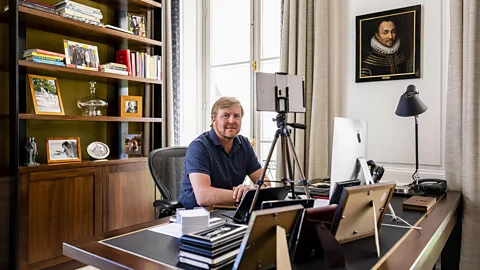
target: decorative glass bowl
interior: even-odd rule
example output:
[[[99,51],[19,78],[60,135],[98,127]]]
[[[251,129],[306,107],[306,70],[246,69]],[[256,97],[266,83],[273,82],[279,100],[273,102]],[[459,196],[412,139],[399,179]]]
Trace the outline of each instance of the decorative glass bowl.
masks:
[[[77,101],[77,106],[83,111],[83,115],[86,116],[100,116],[105,115],[104,111],[105,111],[108,105],[107,101],[95,95],[95,86],[96,82],[94,81],[90,81],[90,94],[87,96],[82,98]]]

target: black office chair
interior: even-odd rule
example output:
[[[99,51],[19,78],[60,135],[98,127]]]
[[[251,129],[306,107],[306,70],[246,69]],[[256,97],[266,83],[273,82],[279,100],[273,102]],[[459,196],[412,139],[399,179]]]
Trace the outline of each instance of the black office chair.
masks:
[[[148,157],[148,163],[150,172],[163,199],[154,201],[153,205],[157,210],[157,218],[169,216],[175,214],[176,208],[182,208],[183,206],[177,201],[181,190],[181,181],[184,170],[184,158],[186,154],[187,147],[179,146],[171,147],[153,150]]]

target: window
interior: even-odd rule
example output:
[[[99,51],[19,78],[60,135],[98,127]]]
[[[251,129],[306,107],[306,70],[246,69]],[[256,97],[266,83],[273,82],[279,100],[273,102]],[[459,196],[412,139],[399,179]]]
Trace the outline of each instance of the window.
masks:
[[[186,145],[202,131],[208,130],[210,123],[210,109],[214,101],[223,96],[234,96],[239,99],[244,108],[246,115],[243,120],[241,134],[256,141],[255,149],[259,158],[263,163],[267,156],[276,128],[276,123],[271,120],[277,115],[273,112],[256,112],[254,105],[254,71],[252,67],[252,62],[257,60],[257,71],[269,72],[273,73],[279,71],[281,27],[281,1],[277,0],[206,0],[202,1],[190,0],[182,0],[182,10],[181,14],[184,25],[182,29],[182,92],[181,99],[182,113],[181,134],[182,144]],[[267,174],[270,178],[275,178],[275,162],[276,156],[274,152]]]

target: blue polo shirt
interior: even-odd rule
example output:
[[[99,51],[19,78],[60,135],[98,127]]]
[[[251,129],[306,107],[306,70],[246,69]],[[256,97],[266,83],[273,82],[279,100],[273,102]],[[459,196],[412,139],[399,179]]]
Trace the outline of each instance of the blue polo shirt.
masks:
[[[203,133],[194,140],[188,147],[184,163],[184,173],[182,179],[181,192],[178,200],[185,208],[190,209],[198,206],[189,177],[189,173],[203,173],[210,176],[212,187],[232,190],[234,187],[242,184],[246,176],[262,168],[248,139],[241,135],[237,135],[233,140],[233,145],[229,155],[227,154],[218,139],[213,128],[211,130]]]

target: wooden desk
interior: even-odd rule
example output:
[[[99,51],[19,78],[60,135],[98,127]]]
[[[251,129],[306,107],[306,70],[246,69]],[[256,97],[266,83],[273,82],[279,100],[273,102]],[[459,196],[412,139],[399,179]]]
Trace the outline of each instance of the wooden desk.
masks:
[[[452,233],[456,224],[459,228],[461,193],[451,191],[438,202],[434,208],[419,219],[416,225],[422,227],[421,231],[410,229],[389,251],[385,250],[382,257],[373,265],[372,269],[432,269],[440,256],[448,240],[448,249],[455,250],[454,254],[450,253],[449,265],[455,265],[458,269],[459,252],[460,248],[458,239],[451,239],[454,237],[458,238],[459,233]],[[173,269],[175,265],[160,264],[146,258],[141,257],[98,243],[99,240],[129,234],[167,222],[168,218],[163,219],[106,233],[103,237],[80,242],[64,243],[63,248],[63,254],[83,263],[103,269]],[[360,266],[346,256],[348,269],[365,268]],[[355,247],[352,242],[344,245],[346,253],[355,253]],[[179,248],[173,244],[172,249]],[[298,270],[302,267],[293,266]],[[178,251],[164,251],[175,253]],[[372,252],[376,249],[371,246]]]

